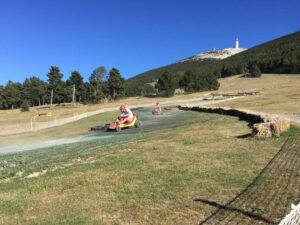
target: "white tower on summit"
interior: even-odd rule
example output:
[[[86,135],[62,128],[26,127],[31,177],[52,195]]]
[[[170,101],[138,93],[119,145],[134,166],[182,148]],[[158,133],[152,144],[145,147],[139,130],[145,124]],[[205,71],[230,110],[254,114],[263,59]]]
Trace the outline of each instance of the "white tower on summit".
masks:
[[[238,49],[239,47],[239,42],[237,37],[235,43],[235,48]]]

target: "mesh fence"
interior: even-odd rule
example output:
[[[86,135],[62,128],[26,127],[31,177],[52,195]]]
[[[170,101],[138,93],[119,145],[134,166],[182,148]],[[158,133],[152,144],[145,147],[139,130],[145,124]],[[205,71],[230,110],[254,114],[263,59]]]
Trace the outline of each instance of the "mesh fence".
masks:
[[[197,201],[217,207],[217,210],[204,220],[199,223],[202,224],[210,224],[214,225],[237,224],[249,225],[256,224],[279,224],[282,218],[290,211],[289,207],[291,203],[296,202],[300,200],[300,145],[300,139],[297,137],[290,137],[275,156],[254,180],[238,195],[226,205],[222,205],[202,199],[195,199]],[[299,215],[299,207],[288,217],[295,218]],[[300,224],[296,222],[294,223],[281,223],[284,224]],[[294,222],[300,219],[299,218],[290,220]]]
[[[290,213],[281,221],[279,225],[299,225],[300,223],[300,203],[296,206],[292,206],[292,209]]]

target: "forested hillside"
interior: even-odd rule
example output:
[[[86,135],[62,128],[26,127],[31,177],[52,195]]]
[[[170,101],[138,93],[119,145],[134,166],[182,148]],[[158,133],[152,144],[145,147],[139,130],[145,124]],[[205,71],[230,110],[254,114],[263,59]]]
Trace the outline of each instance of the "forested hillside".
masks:
[[[207,65],[212,66],[216,64],[218,60],[212,59],[206,59],[202,60],[197,60],[199,61],[190,60],[182,62],[180,62],[165,66],[145,72],[127,80],[126,82],[130,83],[131,82],[136,82],[147,83],[156,80],[160,77],[164,71],[167,71],[173,74],[182,74],[186,71],[189,70],[193,70],[203,66],[203,65]]]
[[[136,76],[127,80],[125,84],[126,93],[130,96],[133,96],[147,94],[153,92],[153,90],[148,83],[152,82],[157,81],[164,72],[167,72],[172,75],[175,84],[175,88],[178,88],[180,81],[185,73],[188,71],[196,71],[200,68],[204,67],[209,68],[214,68],[214,66],[217,66],[219,60],[211,59],[206,59],[202,60],[197,61],[191,60],[180,62],[165,66],[152,70],[146,72]],[[208,73],[202,75],[208,76]]]
[[[200,76],[214,75],[218,77],[223,77],[250,72],[252,68],[257,68],[264,73],[300,73],[300,32],[296,32],[254,47],[228,58],[221,60],[200,60],[198,61],[192,60],[176,63],[145,72],[134,77],[126,81],[126,87],[131,88],[135,86],[141,88],[147,83],[158,79],[164,71],[167,71],[174,75],[174,79],[177,80],[188,70],[192,71]]]
[[[300,32],[297,32],[260,45],[259,45],[241,53],[228,58],[221,61],[222,66],[220,71],[220,67],[215,70],[222,72],[222,76],[228,76],[241,73],[246,72],[247,68],[249,64],[256,64],[263,73],[300,73]]]

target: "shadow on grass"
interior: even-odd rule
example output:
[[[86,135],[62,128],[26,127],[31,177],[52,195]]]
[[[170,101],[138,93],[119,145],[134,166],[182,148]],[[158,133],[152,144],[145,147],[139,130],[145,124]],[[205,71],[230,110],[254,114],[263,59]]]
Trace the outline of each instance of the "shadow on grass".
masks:
[[[238,139],[244,139],[248,138],[253,137],[253,134],[252,133],[248,133],[246,134],[245,134],[237,136]]]
[[[240,213],[241,214],[252,219],[264,222],[268,224],[277,224],[277,223],[268,218],[262,216],[252,212],[250,212],[240,209],[225,205],[220,204],[214,201],[207,200],[203,199],[196,199],[193,201],[199,202],[210,205],[211,206],[217,207],[218,209],[222,209],[227,211]],[[206,220],[203,220],[199,225],[205,224]]]

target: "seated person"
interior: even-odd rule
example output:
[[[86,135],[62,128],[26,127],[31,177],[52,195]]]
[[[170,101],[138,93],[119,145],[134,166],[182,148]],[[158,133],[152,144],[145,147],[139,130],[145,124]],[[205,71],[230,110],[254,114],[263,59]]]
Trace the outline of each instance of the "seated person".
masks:
[[[157,100],[155,107],[152,112],[152,114],[154,114],[158,115],[162,114],[162,110],[159,102]]]
[[[121,105],[120,108],[121,114],[118,118],[117,123],[120,124],[128,123],[132,122],[132,121],[134,118],[134,116],[132,112],[127,106],[123,105]]]

